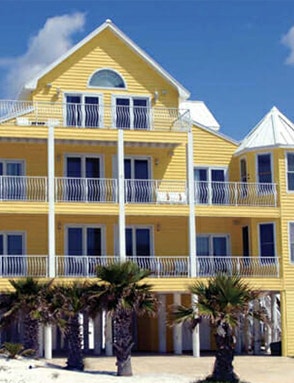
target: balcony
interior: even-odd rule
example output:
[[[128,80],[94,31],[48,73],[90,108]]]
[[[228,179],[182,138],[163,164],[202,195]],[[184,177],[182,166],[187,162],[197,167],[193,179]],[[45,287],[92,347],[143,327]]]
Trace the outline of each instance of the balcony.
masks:
[[[231,275],[235,274],[245,278],[279,278],[279,259],[272,257],[246,257],[234,256],[212,257],[202,257],[198,256],[195,260],[196,264],[196,274],[198,278],[203,278],[212,277],[220,273],[225,273]],[[0,258],[0,277],[4,278],[29,276],[36,277],[48,277],[48,256],[44,255],[2,255]],[[136,263],[142,268],[151,270],[151,277],[156,278],[189,278],[191,269],[190,260],[187,256],[151,256],[147,257],[128,257],[128,259]],[[95,277],[95,270],[97,266],[104,266],[119,261],[118,257],[110,256],[67,256],[56,256],[55,265],[56,277],[67,277],[71,278],[84,277]]]
[[[134,106],[116,106],[92,104],[52,103],[27,101],[9,100],[0,100],[0,124],[11,125],[39,127],[46,126],[50,124],[61,127],[77,128],[106,129],[114,129],[166,131],[189,131],[191,127],[191,122],[189,110],[173,108],[158,108]]]
[[[235,182],[208,182],[198,181],[194,183],[194,200],[196,205],[233,206],[246,206],[277,207],[277,189],[276,184],[243,183]],[[80,202],[103,203],[118,203],[118,179],[86,178],[55,177],[55,202]],[[155,180],[127,179],[125,182],[125,204],[188,205],[188,192],[186,182],[181,180]],[[0,201],[27,201],[48,202],[47,177],[11,176],[0,176]]]
[[[255,183],[233,182],[219,182],[195,181],[194,185],[195,195],[195,203],[198,205],[216,205],[239,206],[252,206],[277,207],[277,189],[276,184],[270,183]]]

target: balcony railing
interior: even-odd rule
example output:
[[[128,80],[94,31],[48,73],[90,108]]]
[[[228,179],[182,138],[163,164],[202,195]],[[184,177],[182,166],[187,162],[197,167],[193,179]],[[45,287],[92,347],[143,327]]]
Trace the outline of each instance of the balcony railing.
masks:
[[[125,181],[125,199],[126,203],[146,203],[169,204],[187,204],[187,189],[185,181],[161,180],[136,180],[130,179]]]
[[[25,101],[11,100],[0,100],[0,124],[2,123],[23,126],[45,126],[51,123],[57,126],[65,127],[86,128],[120,129],[149,130],[188,131],[191,127],[190,111],[186,109],[168,108],[160,108],[133,106],[116,106],[92,104],[54,103]]]
[[[117,190],[117,179],[86,178],[56,178],[55,181],[56,194],[55,199],[58,202],[99,202],[104,203],[111,202],[115,203],[118,201]]]
[[[194,183],[194,196],[196,205],[254,206],[277,206],[277,191],[276,184],[269,184],[226,182],[210,182],[198,181]],[[55,180],[55,202],[84,202],[107,203],[118,203],[118,188],[117,179],[87,178],[57,177]],[[161,204],[165,204],[169,205],[174,204],[184,205],[188,203],[188,196],[187,185],[185,181],[169,180],[157,180],[127,179],[125,182],[125,202],[141,204],[144,203]],[[0,201],[38,201],[40,202],[48,200],[47,189],[47,177],[11,176],[0,176]]]
[[[44,255],[0,255],[0,276],[4,278],[29,276],[32,277],[48,277],[48,256]]]
[[[219,273],[225,273],[231,275],[236,275],[247,278],[277,278],[280,276],[279,269],[279,259],[274,257],[242,257],[238,256],[206,257],[198,256],[195,258],[196,266],[196,277],[201,278],[213,277]],[[126,257],[143,268],[151,271],[151,277],[158,278],[186,278],[190,276],[191,265],[189,257],[185,256],[148,256],[140,257]],[[0,277],[6,278],[30,276],[35,277],[48,277],[48,256],[42,255],[2,255],[0,258]],[[119,261],[119,257],[109,256],[56,256],[55,261],[55,269],[56,277],[96,277],[96,266],[105,266]]]
[[[0,201],[5,201],[9,200],[18,201],[47,201],[47,177],[38,177],[16,176],[0,176]]]
[[[195,181],[194,187],[195,187],[195,204],[218,205],[243,206],[277,206],[277,191],[276,184],[272,183],[253,183],[231,182],[217,182]]]

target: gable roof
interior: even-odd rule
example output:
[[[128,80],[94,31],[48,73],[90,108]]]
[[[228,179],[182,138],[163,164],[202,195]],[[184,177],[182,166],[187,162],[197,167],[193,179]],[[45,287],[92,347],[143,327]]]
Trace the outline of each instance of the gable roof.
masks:
[[[25,84],[22,91],[28,91],[35,90],[37,86],[38,80],[49,72],[88,42],[103,31],[108,28],[116,35],[127,45],[132,49],[140,56],[153,68],[159,73],[176,88],[178,89],[180,97],[183,99],[187,99],[190,95],[189,91],[185,88],[166,71],[154,60],[136,44],[117,27],[112,21],[108,19],[103,24],[93,31],[59,58],[45,68],[40,72],[33,78]]]
[[[197,125],[197,123],[204,126],[216,131],[220,130],[220,126],[219,124],[211,112],[203,101],[198,101],[186,100],[182,102],[181,101],[180,107],[184,109],[189,109],[190,111],[190,115],[193,122]]]
[[[234,154],[240,154],[241,152],[263,148],[282,147],[294,147],[294,124],[275,107],[273,107],[242,141],[240,146],[237,149]]]

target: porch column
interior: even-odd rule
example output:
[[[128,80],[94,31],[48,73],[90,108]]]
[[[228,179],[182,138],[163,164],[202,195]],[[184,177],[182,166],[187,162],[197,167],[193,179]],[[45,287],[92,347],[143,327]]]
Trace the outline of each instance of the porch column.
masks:
[[[38,334],[38,338],[39,346],[38,355],[39,357],[43,357],[44,353],[44,326],[40,324],[39,325]],[[0,340],[1,342],[1,338]]]
[[[124,133],[123,129],[118,129],[118,145],[117,149],[118,171],[118,191],[119,213],[119,226],[118,230],[119,236],[119,254],[120,262],[124,262],[126,259],[125,231],[126,224],[125,223],[125,189],[124,166]]]
[[[159,352],[161,353],[165,353],[166,351],[166,295],[164,294],[159,294],[158,299],[159,299],[158,320],[158,325],[159,343],[158,348],[159,346]]]
[[[179,355],[183,354],[182,353],[182,324],[175,324],[173,328],[173,340],[174,354]],[[173,298],[173,302],[175,306],[181,305],[181,294],[179,293],[174,293]]]
[[[93,323],[94,333],[94,355],[99,355],[101,354],[102,344],[102,317],[101,313],[98,313],[94,319],[94,325]]]
[[[108,356],[112,356],[113,354],[113,348],[112,329],[112,318],[110,314],[108,313],[106,313],[105,318],[105,355]]]
[[[196,232],[195,213],[194,190],[194,170],[193,147],[193,134],[191,129],[188,133],[187,154],[187,180],[189,211],[189,249],[190,277],[196,277],[197,273],[196,262]]]
[[[52,359],[52,327],[51,325],[47,325],[45,326],[44,327],[44,355],[45,359]]]
[[[192,344],[193,356],[196,357],[200,357],[200,340],[199,323],[194,329],[192,332]],[[194,305],[198,302],[198,298],[197,295],[194,294],[193,293],[191,298],[192,300],[192,305]]]
[[[48,203],[49,207],[48,218],[48,272],[50,278],[55,277],[55,202],[54,198],[55,166],[55,157],[54,134],[54,124],[50,123],[48,125],[48,142],[47,149],[48,171]]]

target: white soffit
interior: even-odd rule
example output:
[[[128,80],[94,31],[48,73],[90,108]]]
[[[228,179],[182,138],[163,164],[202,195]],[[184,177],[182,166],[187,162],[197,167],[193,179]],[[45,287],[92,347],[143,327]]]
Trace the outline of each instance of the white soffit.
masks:
[[[187,100],[180,103],[180,108],[187,109],[191,110],[190,111],[191,120],[197,125],[197,123],[203,126],[211,129],[217,131],[221,128],[219,124],[211,112],[208,108],[203,101],[191,101]]]
[[[240,154],[240,152],[254,150],[259,148],[274,147],[289,147],[294,145],[294,126],[292,122],[285,116],[274,106],[265,116],[251,131],[242,141],[240,145],[235,152],[235,154]]]
[[[178,89],[180,97],[183,99],[187,99],[190,95],[189,91],[185,88],[166,71],[154,60],[136,44],[117,27],[112,21],[108,19],[101,26],[97,28],[69,50],[63,55],[41,71],[33,78],[24,85],[23,90],[35,90],[37,86],[38,80],[62,62],[79,49],[88,42],[107,28],[111,29],[114,33],[132,49],[148,63],[152,67],[174,86]]]

